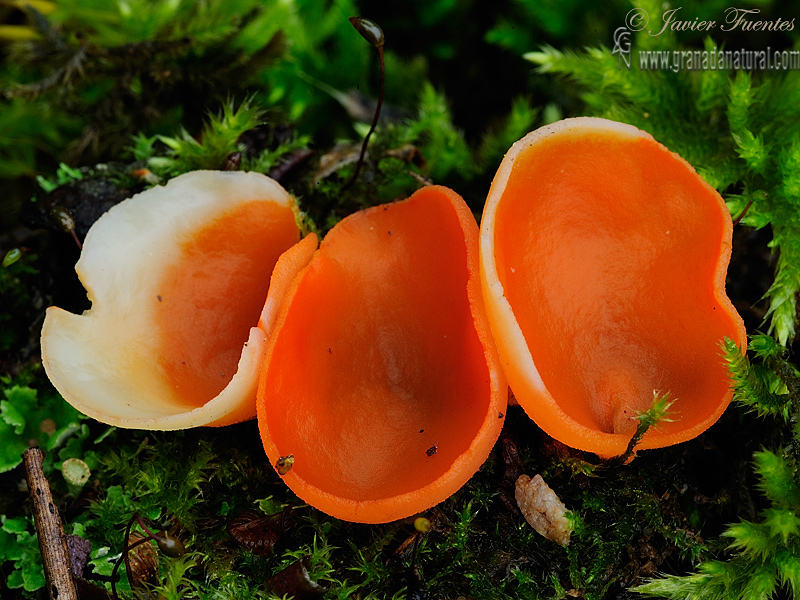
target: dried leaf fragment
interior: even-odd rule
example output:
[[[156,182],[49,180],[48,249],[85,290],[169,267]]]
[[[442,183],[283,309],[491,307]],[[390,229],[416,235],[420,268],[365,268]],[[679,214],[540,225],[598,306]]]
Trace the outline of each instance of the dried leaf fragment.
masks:
[[[570,525],[565,515],[566,507],[553,490],[546,484],[541,476],[537,474],[532,478],[526,475],[522,475],[517,479],[515,487],[515,497],[518,505],[527,522],[539,533],[546,538],[563,546],[568,546],[570,537]]]
[[[310,560],[307,556],[295,562],[271,577],[267,582],[268,589],[277,596],[290,596],[298,600],[314,600],[323,596],[327,592],[327,588],[312,580],[308,571],[310,567]]]
[[[138,532],[132,532],[129,537],[129,541],[128,546],[130,549],[128,553],[129,579],[130,584],[136,588],[141,588],[156,581],[158,570],[158,558],[156,552],[156,546],[150,541],[140,543],[132,548],[130,547],[144,539],[149,539],[149,536]]]
[[[272,551],[283,532],[283,524],[284,516],[282,512],[277,514],[264,516],[252,511],[244,511],[232,519],[227,526],[227,532],[241,545],[252,550],[257,554],[265,555]]]

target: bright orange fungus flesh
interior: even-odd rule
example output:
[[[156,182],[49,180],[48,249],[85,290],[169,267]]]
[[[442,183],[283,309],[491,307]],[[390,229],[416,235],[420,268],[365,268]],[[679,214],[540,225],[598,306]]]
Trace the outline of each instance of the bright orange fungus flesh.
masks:
[[[647,433],[640,448],[664,446],[695,437],[717,419],[731,399],[729,376],[720,356],[720,344],[726,336],[745,348],[745,327],[724,292],[724,280],[731,249],[731,218],[721,198],[686,162],[641,132],[603,131],[601,119],[574,119],[555,132],[542,134],[533,144],[512,150],[514,162],[504,188],[495,191],[493,254],[500,285],[534,362],[526,365],[521,353],[508,347],[498,332],[510,326],[508,316],[491,318],[510,384],[521,405],[546,432],[567,445],[609,456],[622,453],[637,424],[636,413],[649,409],[655,392],[668,393],[674,401],[670,419]],[[537,371],[543,385],[531,386],[533,370]]]
[[[258,394],[258,417],[265,448],[273,464],[281,456],[294,455],[295,463],[283,479],[300,498],[332,516],[359,522],[385,522],[412,515],[447,498],[469,479],[485,460],[502,427],[506,403],[506,387],[500,371],[482,304],[478,275],[476,222],[461,198],[449,189],[435,186],[421,189],[408,200],[361,211],[343,220],[328,233],[317,252],[289,289],[268,346]]]
[[[227,385],[236,371],[243,344],[248,340],[249,331],[259,320],[269,286],[272,270],[281,253],[297,242],[298,232],[291,207],[272,203],[255,201],[241,204],[224,214],[180,244],[180,260],[165,269],[155,299],[156,330],[160,341],[159,364],[168,380],[188,406],[201,406],[214,397]]]

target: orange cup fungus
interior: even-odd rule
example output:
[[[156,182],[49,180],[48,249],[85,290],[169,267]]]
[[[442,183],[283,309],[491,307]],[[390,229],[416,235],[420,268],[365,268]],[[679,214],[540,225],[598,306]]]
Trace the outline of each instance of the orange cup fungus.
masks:
[[[638,447],[642,449],[661,447],[691,439],[707,429],[722,414],[731,397],[729,377],[720,357],[720,341],[729,336],[744,350],[747,341],[743,323],[725,293],[725,275],[731,252],[732,222],[721,196],[700,178],[688,163],[633,126],[595,118],[566,119],[532,132],[511,147],[494,178],[483,213],[480,245],[481,275],[486,306],[503,367],[517,400],[544,431],[567,445],[606,457],[622,454],[636,427],[635,415],[650,408],[655,393],[671,393],[671,420],[647,432]]]
[[[127,428],[171,430],[204,425],[225,425],[254,417],[258,374],[269,330],[282,295],[304,258],[296,253],[273,273],[278,257],[300,239],[291,196],[273,179],[254,173],[198,171],[175,177],[166,186],[150,189],[115,206],[92,226],[75,269],[87,290],[93,308],[78,316],[54,307],[48,309],[42,332],[42,358],[47,374],[60,393],[77,409],[103,422]]]
[[[264,447],[273,464],[280,464],[284,482],[303,500],[334,517],[365,523],[387,522],[412,515],[444,500],[462,486],[483,463],[500,433],[508,395],[483,308],[478,271],[478,227],[461,197],[445,187],[425,187],[404,201],[367,209],[345,218],[328,233],[311,260],[289,286],[266,351],[258,393],[258,418]]]

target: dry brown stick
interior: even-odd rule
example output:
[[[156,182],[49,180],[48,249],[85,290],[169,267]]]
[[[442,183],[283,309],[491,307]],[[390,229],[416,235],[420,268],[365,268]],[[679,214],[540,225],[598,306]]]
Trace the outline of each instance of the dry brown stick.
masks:
[[[78,600],[76,589],[71,576],[65,532],[41,466],[44,454],[37,446],[24,451],[23,457],[29,493],[32,501],[35,525],[43,561],[49,596],[50,600]]]

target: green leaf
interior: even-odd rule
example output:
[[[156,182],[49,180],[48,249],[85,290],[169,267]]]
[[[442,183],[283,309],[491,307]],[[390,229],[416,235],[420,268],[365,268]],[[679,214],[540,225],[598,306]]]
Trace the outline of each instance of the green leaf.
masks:
[[[31,592],[36,591],[44,587],[46,583],[46,580],[43,567],[40,563],[31,561],[23,563],[21,571],[23,586],[22,586],[25,591]]]
[[[2,260],[2,267],[6,268],[17,262],[22,256],[22,250],[19,248],[12,248],[6,252]]]
[[[36,390],[28,386],[12,385],[3,389],[4,400],[0,400],[0,438],[3,442],[0,446],[0,472],[7,471],[22,463],[22,453],[28,448],[30,441],[44,448],[52,449],[66,442],[68,438],[80,429],[79,421],[85,417],[56,394],[48,393],[40,396]],[[42,423],[46,420],[59,429],[52,435],[42,430]],[[43,467],[46,473],[51,469],[54,457],[51,453],[47,453]]]
[[[16,432],[14,427],[0,420],[0,440],[4,440],[0,445],[0,473],[8,471],[14,468],[22,462],[22,455],[28,446],[26,442]]]
[[[23,579],[22,572],[18,570],[13,570],[5,582],[9,589],[17,589],[22,588],[24,584]]]
[[[2,400],[4,401],[0,401],[0,418],[8,425],[12,427],[15,434],[19,435],[23,433],[26,423],[25,419],[18,409],[8,401]]]
[[[0,549],[9,541],[2,536],[14,537],[11,552],[5,556],[5,560],[12,560],[14,564],[14,570],[9,576],[7,582],[8,587],[12,589],[22,588],[26,591],[32,592],[42,588],[45,584],[44,572],[41,560],[37,537],[29,532],[34,528],[28,519],[20,518],[10,519],[4,516],[0,516],[2,523],[0,530]],[[0,552],[0,558],[4,557]]]
[[[76,422],[68,424],[52,433],[47,443],[48,452],[62,447],[76,432],[81,431],[81,425]],[[84,424],[83,427],[87,427]]]
[[[19,559],[22,555],[23,550],[16,540],[16,535],[10,533],[3,529],[0,529],[0,562]]]
[[[256,500],[256,504],[263,513],[267,515],[277,514],[283,510],[287,506],[286,503],[277,500],[270,495],[262,499]]]
[[[90,555],[90,563],[94,568],[94,572],[105,577],[111,576],[116,561],[110,556],[110,548],[106,546],[95,549],[93,549]]]
[[[4,514],[0,518],[2,522],[2,531],[15,534],[24,532],[28,530],[29,524],[27,520],[21,517],[17,518],[7,518]]]
[[[49,193],[62,185],[79,180],[83,179],[83,172],[79,169],[71,167],[61,162],[53,179],[48,179],[40,175],[36,178],[39,185],[45,193]]]
[[[37,404],[37,390],[24,386],[15,385],[10,388],[3,390],[6,400],[20,412],[27,412],[35,408]]]

